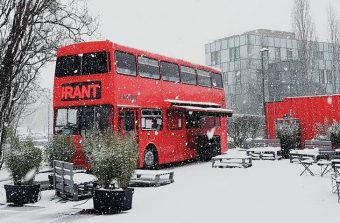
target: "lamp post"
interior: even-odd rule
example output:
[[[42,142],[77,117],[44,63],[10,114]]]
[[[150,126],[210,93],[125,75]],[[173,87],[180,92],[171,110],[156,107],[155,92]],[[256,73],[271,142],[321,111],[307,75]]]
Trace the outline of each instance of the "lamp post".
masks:
[[[268,52],[270,50],[267,48],[262,48],[261,50],[260,48],[261,56],[261,68],[262,84],[262,104],[263,108],[262,113],[265,119],[265,123],[266,121],[266,116],[265,118],[266,114],[265,101],[265,85],[264,81],[265,83],[264,74],[264,52]],[[267,128],[266,130],[267,124],[264,129],[264,134],[267,139]]]
[[[50,109],[51,103],[51,93],[50,89],[46,88],[44,88],[43,91],[45,93],[44,95],[45,97],[48,101],[47,106],[48,104],[47,111],[48,109],[47,114],[47,137],[49,141],[50,138],[50,121],[51,117],[50,119],[51,107]]]

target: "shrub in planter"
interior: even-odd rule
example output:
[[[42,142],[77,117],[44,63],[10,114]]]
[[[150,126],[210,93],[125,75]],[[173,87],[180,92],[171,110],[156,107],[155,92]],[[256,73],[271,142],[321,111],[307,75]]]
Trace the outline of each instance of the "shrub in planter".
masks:
[[[71,136],[59,135],[55,135],[52,139],[47,145],[45,149],[45,154],[47,161],[52,168],[53,166],[53,160],[58,160],[66,162],[72,162],[72,156],[73,158],[75,148]]]
[[[7,202],[13,203],[16,205],[22,205],[26,203],[33,203],[37,201],[40,189],[40,185],[34,185],[33,182],[35,175],[37,172],[42,160],[42,153],[40,149],[35,147],[31,139],[21,142],[15,135],[11,135],[8,141],[9,145],[5,151],[5,164],[10,172],[13,179],[13,185],[5,185],[6,194]]]
[[[334,121],[330,127],[328,128],[328,132],[329,138],[332,144],[332,148],[335,149],[340,147],[340,123]]]
[[[55,135],[52,139],[47,145],[45,149],[45,159],[53,169],[53,160],[57,160],[67,162],[72,162],[73,154],[74,156],[75,148],[71,136],[61,135]],[[53,174],[51,174],[47,177],[49,178],[50,188],[53,188]]]
[[[92,168],[91,171],[97,178],[101,188],[94,191],[94,196],[93,200],[94,204],[94,209],[102,213],[108,213],[124,211],[132,208],[132,196],[134,192],[132,188],[128,188],[129,182],[133,172],[136,167],[138,156],[138,146],[133,137],[123,137],[114,134],[111,130],[108,130],[103,132],[94,132],[83,139],[82,145],[90,163]],[[115,180],[117,184],[112,185],[113,180]]]
[[[298,126],[293,123],[287,122],[282,122],[277,128],[277,136],[279,140],[280,138],[281,150],[283,159],[284,158],[289,158],[289,154],[290,150],[292,150],[296,148],[297,144],[297,138],[299,129]]]

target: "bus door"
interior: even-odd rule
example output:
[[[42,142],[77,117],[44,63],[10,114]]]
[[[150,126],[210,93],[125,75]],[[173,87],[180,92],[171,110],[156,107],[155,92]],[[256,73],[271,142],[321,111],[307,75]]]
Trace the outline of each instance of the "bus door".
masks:
[[[137,109],[134,109],[124,108],[119,111],[118,128],[119,133],[123,136],[128,136],[137,137],[137,118],[138,114]]]
[[[183,127],[183,119],[184,115],[182,111],[178,110],[170,109],[166,111],[166,118],[167,140],[164,141],[164,144],[167,148],[169,155],[169,159],[174,161],[178,160],[182,160],[186,159],[186,131]]]

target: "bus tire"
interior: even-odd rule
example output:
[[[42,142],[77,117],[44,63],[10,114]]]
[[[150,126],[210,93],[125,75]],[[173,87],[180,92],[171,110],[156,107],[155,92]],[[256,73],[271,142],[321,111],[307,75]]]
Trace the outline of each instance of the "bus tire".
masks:
[[[158,165],[158,156],[155,148],[153,147],[155,146],[148,146],[144,153],[144,168],[147,169],[157,169]]]

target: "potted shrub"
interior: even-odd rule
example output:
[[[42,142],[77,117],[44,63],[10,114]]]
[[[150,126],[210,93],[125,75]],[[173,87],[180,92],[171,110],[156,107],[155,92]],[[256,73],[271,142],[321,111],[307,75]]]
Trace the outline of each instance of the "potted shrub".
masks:
[[[82,145],[90,163],[92,168],[91,171],[97,177],[100,188],[94,189],[93,201],[95,210],[101,213],[113,213],[128,210],[132,208],[132,198],[134,190],[133,188],[128,188],[129,182],[137,163],[138,155],[138,147],[134,137],[121,137],[120,135],[116,135],[110,130],[102,132],[94,132],[83,139]],[[115,180],[115,184],[111,183]]]
[[[34,178],[37,172],[42,160],[42,153],[40,149],[35,147],[31,139],[21,142],[17,136],[11,135],[8,140],[9,146],[5,150],[5,164],[9,171],[13,179],[13,184],[4,185],[6,193],[7,202],[15,204],[13,205],[21,206],[27,203],[33,203],[37,201],[40,190],[40,184],[33,184]]]
[[[283,158],[289,158],[289,152],[297,147],[298,140],[297,140],[299,129],[297,125],[288,121],[280,123],[281,124],[277,126],[277,137],[280,141],[281,147],[281,153]]]
[[[340,147],[340,123],[334,121],[330,127],[328,128],[328,132],[329,138],[331,142],[333,150],[334,149],[336,149]]]
[[[67,162],[72,162],[72,158],[74,154],[75,148],[71,136],[59,135],[55,135],[52,139],[47,145],[45,149],[45,156],[46,160],[52,169],[53,167],[53,160],[57,160]],[[50,186],[51,188],[53,184],[53,174],[48,175]]]

